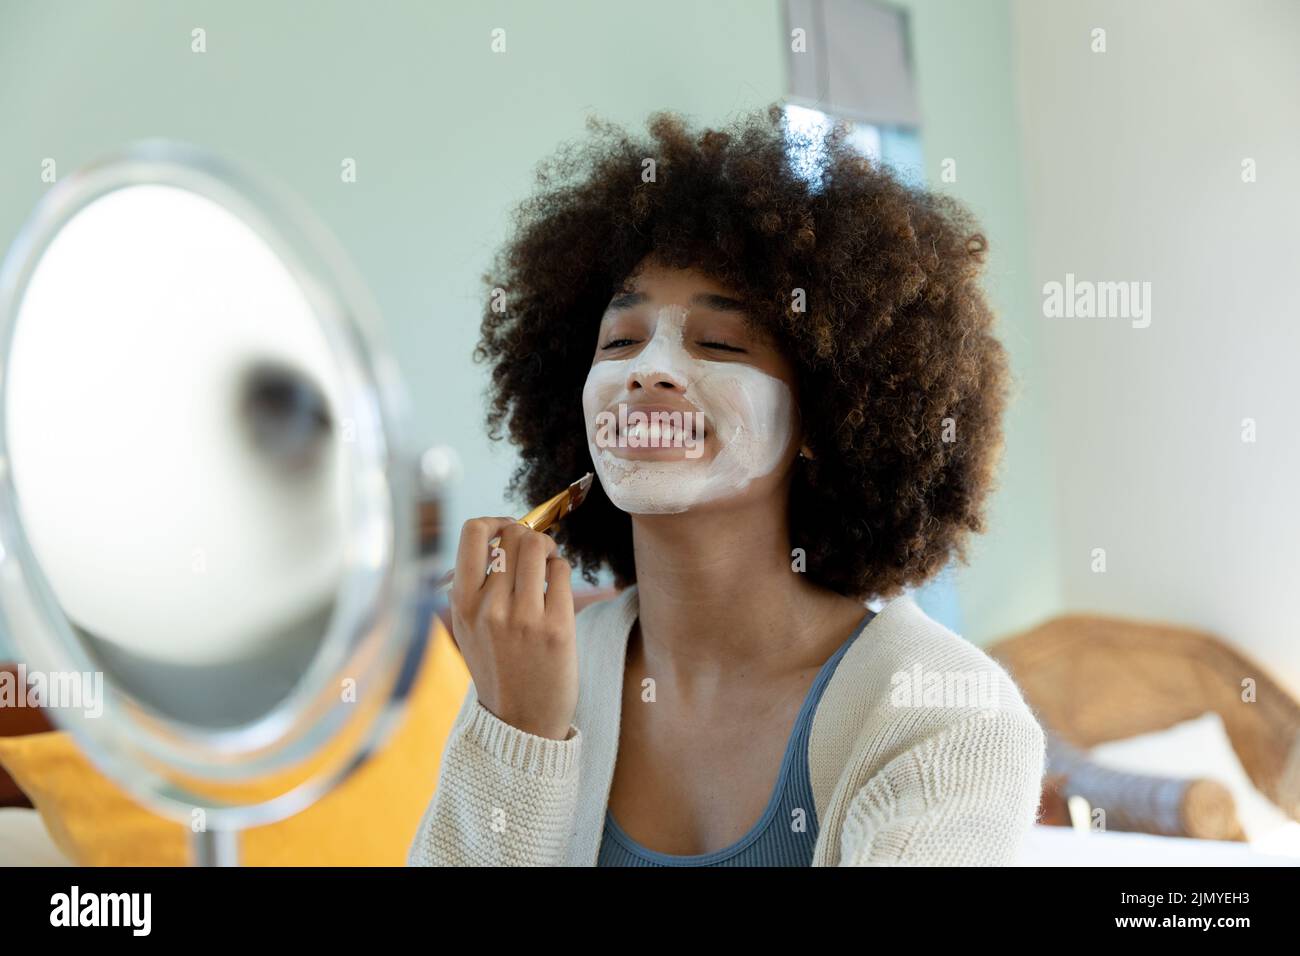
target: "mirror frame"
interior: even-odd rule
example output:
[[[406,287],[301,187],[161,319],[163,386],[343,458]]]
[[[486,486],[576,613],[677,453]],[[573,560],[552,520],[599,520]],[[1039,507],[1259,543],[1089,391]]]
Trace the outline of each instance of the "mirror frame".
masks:
[[[116,689],[105,674],[103,715],[93,719],[75,709],[51,709],[55,723],[68,730],[95,764],[146,805],[174,819],[191,822],[194,809],[203,808],[208,830],[231,830],[270,823],[303,810],[350,776],[395,728],[419,668],[429,634],[415,632],[419,567],[416,536],[416,464],[404,442],[410,414],[397,366],[379,342],[376,306],[336,240],[303,203],[200,147],[151,139],[90,163],[55,184],[41,200],[15,239],[0,269],[0,587],[0,614],[29,667],[55,673],[101,670],[76,637],[22,530],[21,512],[9,465],[7,422],[7,363],[26,288],[54,236],[82,209],[111,191],[138,185],[172,185],[219,203],[264,240],[294,277],[320,323],[340,373],[340,420],[351,423],[345,561],[334,613],[313,662],[288,695],[262,717],[232,728],[207,728],[177,721]],[[214,784],[245,783],[297,767],[318,756],[340,734],[349,734],[350,743],[331,765],[289,789],[256,802],[213,800],[176,779],[179,775]],[[344,702],[340,680],[355,679],[355,703]],[[14,597],[27,599],[28,607],[14,609]],[[23,627],[13,626],[19,613],[27,618]]]

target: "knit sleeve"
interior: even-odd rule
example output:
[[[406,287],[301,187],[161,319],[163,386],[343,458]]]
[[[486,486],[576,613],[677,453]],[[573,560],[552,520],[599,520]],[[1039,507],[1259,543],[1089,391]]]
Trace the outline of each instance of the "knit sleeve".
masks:
[[[582,737],[575,725],[570,727],[568,739],[558,740],[532,735],[501,720],[479,702],[472,684],[444,751],[435,792],[419,826],[407,858],[410,866],[560,866],[570,836],[577,801]]]
[[[975,714],[943,728],[890,761],[860,788],[848,807],[841,835],[840,866],[921,865],[935,866],[1010,865],[1015,859],[1022,839],[1037,817],[1044,769],[1045,738],[1041,727],[1027,710],[994,710]]]

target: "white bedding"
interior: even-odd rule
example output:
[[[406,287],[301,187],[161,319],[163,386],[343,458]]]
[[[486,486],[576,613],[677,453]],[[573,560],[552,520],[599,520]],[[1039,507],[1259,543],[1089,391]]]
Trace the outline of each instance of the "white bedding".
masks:
[[[1300,856],[1264,852],[1246,843],[1180,838],[1114,831],[1106,832],[1081,833],[1070,828],[1037,825],[1031,828],[1022,845],[1017,862],[1018,866],[1203,866],[1224,867],[1247,866],[1300,866]]]

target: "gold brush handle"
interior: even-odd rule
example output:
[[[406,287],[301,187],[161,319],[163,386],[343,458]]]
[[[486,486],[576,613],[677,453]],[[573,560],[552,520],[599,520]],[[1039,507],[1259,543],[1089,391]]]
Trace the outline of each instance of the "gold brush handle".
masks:
[[[546,532],[567,512],[567,506],[571,498],[573,489],[570,487],[535,508],[516,522],[537,532]],[[439,593],[449,590],[454,580],[454,569],[447,572],[434,588]],[[489,542],[489,547],[494,547],[500,540],[499,536]]]

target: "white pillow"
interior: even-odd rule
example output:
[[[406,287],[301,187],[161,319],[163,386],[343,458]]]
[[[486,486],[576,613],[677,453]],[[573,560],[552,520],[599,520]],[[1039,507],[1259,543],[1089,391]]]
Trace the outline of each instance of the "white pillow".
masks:
[[[1234,798],[1238,816],[1249,842],[1259,849],[1266,842],[1274,842],[1287,831],[1290,818],[1254,786],[1234,751],[1220,716],[1213,711],[1199,717],[1177,724],[1167,729],[1100,744],[1091,749],[1090,754],[1098,763],[1131,772],[1182,778],[1210,778],[1225,785]]]

